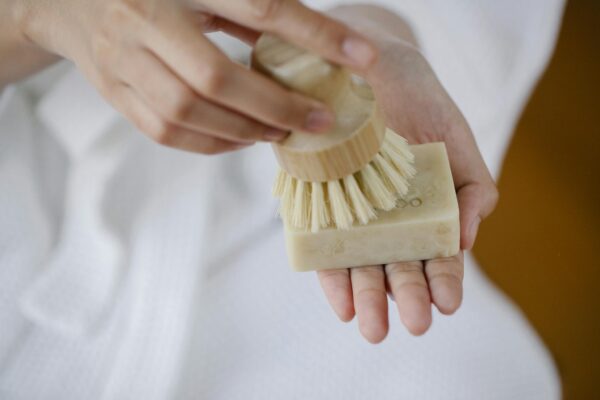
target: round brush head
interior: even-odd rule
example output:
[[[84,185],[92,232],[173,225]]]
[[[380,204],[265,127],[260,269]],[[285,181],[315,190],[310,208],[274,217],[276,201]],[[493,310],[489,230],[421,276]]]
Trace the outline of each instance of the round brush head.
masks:
[[[377,217],[376,210],[390,210],[396,207],[397,199],[408,191],[409,180],[414,175],[413,158],[406,140],[386,128],[370,87],[363,82],[354,78],[349,72],[328,62],[316,55],[296,47],[273,36],[263,35],[258,41],[253,53],[252,64],[254,68],[289,88],[322,101],[335,112],[336,120],[333,128],[328,132],[316,134],[293,130],[284,141],[273,145],[281,169],[274,185],[274,195],[281,198],[280,213],[286,224],[291,228],[315,231],[330,227],[349,229],[355,221],[364,224]]]

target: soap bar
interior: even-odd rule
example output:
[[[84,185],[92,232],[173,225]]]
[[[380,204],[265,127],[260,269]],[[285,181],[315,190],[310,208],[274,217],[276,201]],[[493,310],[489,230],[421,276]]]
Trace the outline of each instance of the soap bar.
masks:
[[[285,226],[286,247],[290,264],[294,271],[304,271],[385,264],[395,262],[421,260],[452,256],[458,253],[460,236],[458,204],[445,146],[442,142],[416,145],[410,146],[415,158],[416,175],[411,181],[411,187],[407,195],[398,200],[398,208],[387,212],[379,211],[378,218],[365,225],[356,224],[346,231],[333,228],[324,229],[314,233]]]

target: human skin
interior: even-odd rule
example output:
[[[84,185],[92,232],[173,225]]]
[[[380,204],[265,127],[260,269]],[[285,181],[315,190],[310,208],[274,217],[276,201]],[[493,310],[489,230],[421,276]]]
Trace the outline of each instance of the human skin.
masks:
[[[0,4],[0,60],[12,60],[0,63],[0,87],[29,75],[62,58],[71,59],[104,97],[145,133],[162,144],[199,153],[214,154],[239,149],[260,141],[282,140],[290,129],[326,130],[332,119],[322,105],[286,90],[261,76],[230,61],[203,37],[207,31],[221,30],[252,44],[263,31],[277,34],[330,60],[347,66],[369,82],[385,115],[388,126],[414,143],[445,141],[459,200],[462,251],[473,247],[479,224],[495,207],[498,195],[493,181],[483,161],[467,122],[444,89],[421,53],[408,24],[400,17],[385,9],[367,5],[353,5],[336,8],[329,13],[344,23],[337,23],[292,1],[242,0],[234,1],[108,0],[73,0],[31,1],[6,1]],[[444,314],[452,314],[460,305],[462,299],[463,252],[451,258],[317,272],[320,282],[329,303],[341,320],[348,321],[357,315],[360,332],[371,343],[383,341],[388,331],[387,292],[394,298],[402,323],[415,335],[423,334],[430,327],[433,304]]]
[[[50,63],[59,56],[73,61],[100,93],[143,132],[162,144],[186,150],[209,154],[224,152],[262,141],[281,141],[293,128],[314,132],[326,130],[334,121],[333,115],[323,104],[286,89],[255,72],[232,61],[204,36],[207,31],[221,30],[244,40],[255,37],[258,31],[270,32],[359,72],[368,68],[377,57],[374,45],[345,25],[303,6],[300,2],[281,0],[56,0],[5,0],[0,6],[1,21],[0,50],[4,61],[0,69],[1,85],[30,73]]]
[[[396,132],[400,133],[411,143],[445,141],[458,198],[460,217],[461,252],[453,257],[413,262],[319,271],[318,276],[322,287],[333,309],[342,321],[350,321],[356,314],[361,333],[369,342],[378,343],[386,337],[388,330],[388,304],[386,292],[394,299],[401,320],[411,334],[420,335],[427,331],[432,321],[432,304],[443,314],[450,315],[458,309],[462,301],[463,251],[471,249],[475,241],[479,223],[492,212],[497,202],[498,194],[495,184],[483,160],[467,122],[438,79],[419,49],[409,25],[400,17],[382,8],[365,5],[353,5],[333,9],[331,14],[370,37],[379,49],[379,59],[367,72],[365,77],[373,89],[377,100],[384,113],[387,125]]]

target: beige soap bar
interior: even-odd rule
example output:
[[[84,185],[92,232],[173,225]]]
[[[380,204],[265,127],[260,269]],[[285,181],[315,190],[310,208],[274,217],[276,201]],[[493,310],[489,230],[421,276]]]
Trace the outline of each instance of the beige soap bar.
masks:
[[[460,233],[458,204],[444,143],[429,143],[410,146],[414,154],[417,174],[411,182],[411,188],[404,200],[399,200],[399,208],[388,212],[379,212],[379,218],[366,225],[355,224],[350,230],[325,229],[315,233],[297,230],[285,226],[286,246],[291,267],[297,271],[303,271],[384,264],[393,262],[423,260],[454,255],[458,253]]]

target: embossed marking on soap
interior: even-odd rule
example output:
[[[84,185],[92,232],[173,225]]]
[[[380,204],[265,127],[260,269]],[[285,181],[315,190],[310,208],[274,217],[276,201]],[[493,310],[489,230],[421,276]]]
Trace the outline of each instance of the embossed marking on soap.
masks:
[[[409,205],[412,207],[420,207],[423,203],[422,199],[419,197],[414,197],[406,200],[404,199],[399,200],[398,204],[398,208],[404,208],[408,206]]]
[[[334,242],[327,244],[319,249],[319,252],[323,255],[327,256],[331,256],[345,252],[345,246],[346,242],[344,240],[340,239],[336,239]]]

